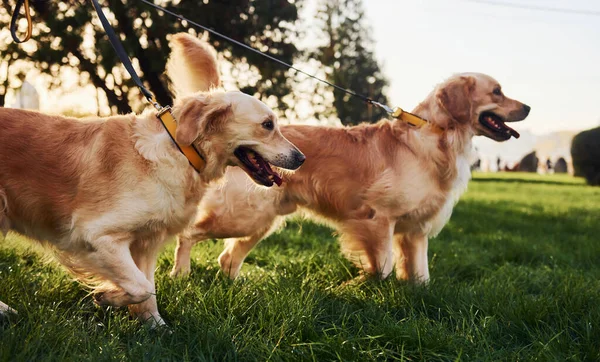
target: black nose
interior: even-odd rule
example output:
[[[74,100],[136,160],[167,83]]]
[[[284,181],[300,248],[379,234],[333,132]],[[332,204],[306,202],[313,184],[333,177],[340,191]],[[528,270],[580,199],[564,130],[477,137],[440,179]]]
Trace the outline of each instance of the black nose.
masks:
[[[298,167],[303,164],[306,158],[304,154],[302,152],[298,151],[295,154],[295,159],[298,164]]]
[[[524,104],[523,107],[523,109],[526,117],[528,115],[531,109],[531,107],[527,105]]]

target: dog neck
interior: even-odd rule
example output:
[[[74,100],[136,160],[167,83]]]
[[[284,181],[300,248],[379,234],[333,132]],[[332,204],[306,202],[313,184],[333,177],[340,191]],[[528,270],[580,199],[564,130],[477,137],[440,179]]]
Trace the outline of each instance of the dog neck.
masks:
[[[445,142],[440,141],[441,143],[445,143],[451,151],[459,155],[469,154],[472,144],[472,139],[475,134],[468,125],[460,126],[461,125],[455,126],[459,123],[452,120],[451,116],[441,107],[435,101],[431,101],[429,98],[413,109],[412,113],[420,117],[428,120],[433,124],[445,130],[443,134],[440,137],[441,140],[445,140]]]
[[[218,145],[214,145],[210,140],[198,139],[194,143],[198,150],[205,158],[206,165],[200,174],[190,165],[189,161],[179,150],[156,116],[154,111],[150,111],[137,118],[134,127],[134,133],[136,137],[135,144],[135,148],[143,158],[153,163],[158,167],[167,167],[173,169],[173,172],[184,173],[193,173],[198,180],[207,183],[224,176],[226,162],[224,154]]]
[[[428,152],[427,156],[434,161],[436,172],[440,175],[441,179],[449,182],[453,182],[459,172],[457,164],[459,159],[468,159],[472,149],[472,140],[474,133],[468,125],[450,126],[458,123],[452,120],[451,116],[434,101],[431,101],[429,98],[414,108],[413,113],[423,118],[428,120],[439,127],[445,129],[444,133],[436,138],[437,142],[436,147],[427,147]],[[428,138],[423,142],[435,142]]]

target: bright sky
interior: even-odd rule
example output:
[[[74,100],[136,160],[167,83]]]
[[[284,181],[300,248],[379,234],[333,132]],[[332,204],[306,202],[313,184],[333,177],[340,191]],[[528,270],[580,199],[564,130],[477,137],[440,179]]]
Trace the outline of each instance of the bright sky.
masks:
[[[600,125],[600,1],[592,0],[363,0],[368,20],[373,30],[371,34],[376,44],[376,52],[390,81],[390,105],[410,109],[419,103],[437,83],[457,72],[473,71],[486,73],[494,77],[501,83],[506,94],[530,105],[533,110],[526,121],[515,126],[520,131],[528,130],[537,135],[559,130],[580,130]],[[73,92],[61,98],[61,104],[89,111],[96,106],[94,88],[89,86],[85,91],[78,89],[76,76],[64,74],[63,79],[73,81],[64,83],[65,93]],[[590,11],[597,15],[583,15],[491,5],[498,2],[524,6],[558,8]],[[40,78],[35,83],[42,96],[42,109],[57,108],[45,90],[44,80]],[[306,12],[307,21],[314,15],[315,0],[309,0]],[[307,64],[303,64],[307,71],[319,73]],[[84,93],[89,100],[82,104],[81,98]],[[305,41],[315,42],[308,33]]]
[[[579,130],[600,125],[600,15],[583,15],[495,6],[488,3],[464,0],[364,0],[369,22],[373,28],[373,37],[376,42],[376,51],[390,80],[389,96],[392,104],[410,109],[425,97],[437,83],[457,72],[471,71],[487,73],[500,81],[507,96],[523,101],[533,108],[527,120],[514,128],[540,134],[558,130]],[[585,10],[600,13],[600,1],[570,0],[497,0],[501,2],[524,5]]]

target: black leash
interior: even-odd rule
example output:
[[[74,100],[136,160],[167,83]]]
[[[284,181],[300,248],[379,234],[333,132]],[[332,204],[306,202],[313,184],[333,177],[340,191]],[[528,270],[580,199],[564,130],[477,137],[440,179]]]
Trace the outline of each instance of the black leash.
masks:
[[[386,105],[348,89],[344,88],[306,72],[268,54],[262,52],[247,45],[191,20],[181,15],[168,10],[163,7],[159,6],[148,0],[139,0],[142,2],[158,10],[175,17],[182,22],[184,21],[230,42],[262,56],[281,65],[328,85],[336,89],[382,109],[394,118],[401,119],[412,125],[421,127],[429,122],[413,114],[405,111],[398,107],[393,109]],[[104,14],[97,0],[91,0],[99,18],[112,46],[126,69],[142,93],[150,103],[154,105],[159,112],[159,117],[165,126],[170,123],[175,124],[175,121],[171,115],[169,106],[164,107],[157,103],[153,95],[143,84],[132,65],[131,61],[124,49],[120,41]],[[15,42],[20,43],[26,41],[31,37],[32,29],[32,23],[29,8],[29,0],[17,0],[16,8],[11,21],[11,33]],[[28,30],[26,37],[22,42],[16,35],[16,24],[19,12],[23,4],[25,5],[26,14],[28,23]],[[167,119],[169,114],[171,119]]]
[[[140,0],[140,1],[176,18],[180,21],[184,21],[228,41],[271,60],[290,69],[294,70],[309,77],[328,85],[338,90],[360,99],[365,102],[384,109],[388,113],[393,113],[393,109],[370,98],[360,94],[358,94],[351,90],[344,88],[313,75],[306,72],[270,55],[253,48],[241,42],[231,38],[212,29],[188,19],[181,15],[168,10],[163,7],[159,6],[148,0]]]
[[[177,122],[173,115],[169,106],[162,107],[155,99],[153,95],[143,84],[132,65],[131,61],[124,49],[122,44],[104,14],[97,0],[91,0],[94,7],[112,46],[116,52],[122,63],[134,81],[148,101],[158,110],[157,117],[169,135],[175,145],[179,150],[188,160],[191,166],[200,174],[206,165],[204,158],[194,144],[186,146],[178,143],[175,136],[177,127]]]
[[[97,0],[91,0],[94,7],[111,44],[121,61],[133,80],[139,88],[148,101],[154,105],[158,110],[160,108],[153,95],[143,84],[132,65],[131,61],[124,49],[122,44],[104,14]]]

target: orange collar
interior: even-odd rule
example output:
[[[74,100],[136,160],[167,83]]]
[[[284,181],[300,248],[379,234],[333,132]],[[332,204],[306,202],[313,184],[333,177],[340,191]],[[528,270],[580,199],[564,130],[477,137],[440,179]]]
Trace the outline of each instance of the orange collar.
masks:
[[[403,121],[415,127],[420,128],[428,124],[436,134],[441,135],[444,131],[444,129],[426,120],[411,113],[405,111],[399,107],[395,107],[391,115],[395,118]]]
[[[177,147],[188,160],[191,166],[199,173],[204,169],[206,162],[199,152],[193,145],[189,146],[185,146],[178,143],[175,136],[176,135],[177,123],[173,115],[169,106],[162,107],[156,115]]]

